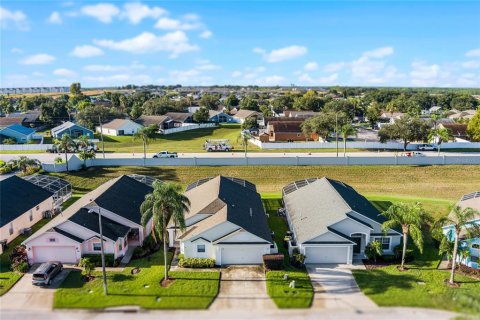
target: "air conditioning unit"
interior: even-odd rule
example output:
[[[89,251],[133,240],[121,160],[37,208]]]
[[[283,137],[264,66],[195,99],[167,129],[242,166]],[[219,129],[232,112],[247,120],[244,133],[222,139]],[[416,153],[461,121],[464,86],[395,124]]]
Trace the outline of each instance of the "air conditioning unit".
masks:
[[[22,234],[28,236],[32,234],[32,229],[30,228],[23,228],[21,232]]]

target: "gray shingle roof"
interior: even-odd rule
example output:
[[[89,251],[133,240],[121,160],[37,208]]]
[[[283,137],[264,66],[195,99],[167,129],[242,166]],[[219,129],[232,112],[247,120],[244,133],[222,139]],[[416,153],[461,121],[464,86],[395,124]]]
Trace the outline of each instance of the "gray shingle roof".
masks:
[[[90,213],[88,208],[82,208],[69,218],[69,220],[90,230],[94,232],[99,234],[100,231],[99,226],[99,217],[98,213],[94,212]],[[103,236],[116,242],[117,238],[126,236],[131,227],[129,227],[102,216],[102,228]]]

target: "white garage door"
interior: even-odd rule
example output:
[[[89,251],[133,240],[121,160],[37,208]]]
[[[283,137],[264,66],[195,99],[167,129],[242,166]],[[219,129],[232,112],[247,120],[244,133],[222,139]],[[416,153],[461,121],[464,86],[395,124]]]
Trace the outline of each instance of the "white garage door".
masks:
[[[32,246],[34,261],[36,263],[52,261],[59,261],[63,263],[76,263],[77,261],[76,255],[76,251],[74,246],[53,246],[49,247],[43,246]]]
[[[306,257],[305,263],[335,263],[344,264],[348,263],[348,257],[347,259],[348,249],[348,245],[343,247],[307,247],[305,255]]]
[[[265,246],[242,245],[244,246],[229,246],[221,247],[221,261],[222,265],[248,264],[263,264],[263,256],[265,253]]]

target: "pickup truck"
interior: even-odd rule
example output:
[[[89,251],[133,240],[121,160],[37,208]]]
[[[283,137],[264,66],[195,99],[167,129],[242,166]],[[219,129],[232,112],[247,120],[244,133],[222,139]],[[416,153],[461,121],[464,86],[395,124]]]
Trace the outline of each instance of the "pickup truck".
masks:
[[[178,156],[176,152],[161,151],[154,155],[153,154],[153,158],[177,158]]]

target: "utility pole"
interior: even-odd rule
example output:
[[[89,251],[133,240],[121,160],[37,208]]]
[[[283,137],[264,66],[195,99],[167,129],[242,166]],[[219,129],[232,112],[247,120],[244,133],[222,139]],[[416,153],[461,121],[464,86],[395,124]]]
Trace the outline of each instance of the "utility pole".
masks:
[[[336,147],[336,157],[338,157],[338,112],[336,112],[335,115],[335,131]]]
[[[107,284],[106,276],[105,263],[104,244],[103,239],[102,220],[101,209],[98,205],[99,226],[100,237],[101,251],[102,272],[103,282],[103,286],[104,296],[108,295]],[[95,213],[96,212],[92,209],[88,211],[91,213]]]
[[[101,132],[100,131],[101,135],[102,148],[103,158],[105,158],[104,142],[103,135],[103,129],[101,119],[99,114],[99,121]]]

